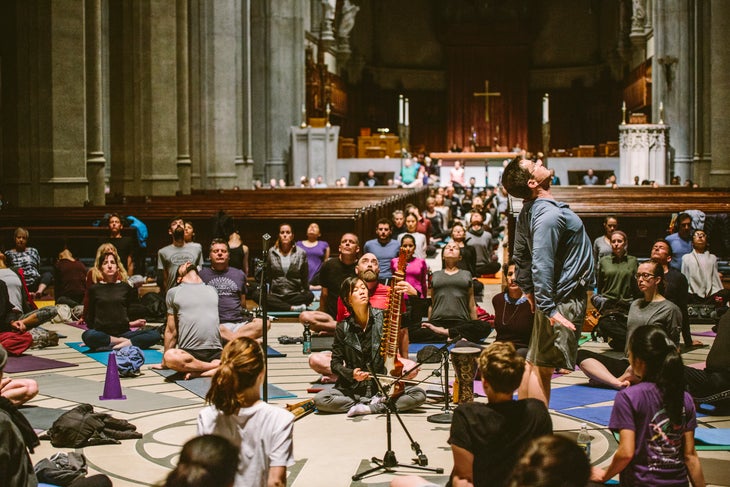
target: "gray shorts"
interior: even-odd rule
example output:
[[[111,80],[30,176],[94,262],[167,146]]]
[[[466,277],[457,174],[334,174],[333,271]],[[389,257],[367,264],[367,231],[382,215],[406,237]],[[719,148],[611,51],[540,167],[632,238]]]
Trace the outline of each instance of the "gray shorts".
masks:
[[[581,334],[586,312],[587,296],[584,288],[578,287],[577,289],[557,303],[557,310],[577,327],[574,332],[559,324],[551,325],[548,317],[539,310],[535,310],[534,323],[526,359],[531,364],[542,367],[562,368],[571,370],[575,370],[578,341]]]

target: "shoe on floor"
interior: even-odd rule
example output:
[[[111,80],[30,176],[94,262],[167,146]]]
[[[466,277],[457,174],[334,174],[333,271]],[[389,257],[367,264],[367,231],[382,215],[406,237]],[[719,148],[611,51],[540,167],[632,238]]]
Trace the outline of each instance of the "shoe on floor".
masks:
[[[352,417],[362,415],[367,415],[372,413],[370,406],[366,404],[358,403],[350,408],[347,413],[347,417]]]
[[[306,311],[307,307],[307,305],[303,304],[299,305],[294,305],[290,307],[291,311],[296,312],[301,312]]]

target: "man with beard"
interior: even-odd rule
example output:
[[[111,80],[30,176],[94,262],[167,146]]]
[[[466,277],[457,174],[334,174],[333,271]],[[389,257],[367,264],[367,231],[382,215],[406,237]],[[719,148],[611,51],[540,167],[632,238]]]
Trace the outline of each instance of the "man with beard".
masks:
[[[355,268],[356,276],[364,281],[368,289],[370,305],[374,308],[386,310],[388,303],[388,297],[391,291],[390,287],[379,283],[379,265],[377,257],[371,253],[365,253],[358,261]],[[323,375],[322,382],[334,382],[338,379],[330,370],[331,352],[311,353],[309,360],[309,365],[314,371]],[[408,335],[406,326],[400,327],[398,352],[403,357],[408,357]],[[336,320],[332,320],[329,325],[334,330],[338,322],[347,318],[349,314],[343,302],[338,297],[337,302],[337,313]],[[418,294],[416,289],[403,279],[394,288],[399,293],[414,296]],[[410,368],[404,363],[404,371]],[[402,362],[407,359],[400,358]]]
[[[176,217],[171,220],[168,232],[172,237],[172,243],[164,247],[158,251],[158,261],[157,265],[158,273],[158,281],[162,280],[161,288],[164,292],[172,287],[176,281],[176,276],[170,271],[187,262],[192,262],[195,266],[200,267],[203,262],[202,252],[199,245],[194,246],[185,243],[185,228],[183,218]]]
[[[551,375],[556,367],[574,370],[580,333],[585,315],[588,289],[594,286],[594,265],[591,241],[586,234],[582,221],[566,204],[555,201],[550,190],[550,171],[539,161],[522,160],[518,157],[509,162],[503,174],[502,183],[511,196],[525,200],[517,222],[514,243],[514,259],[516,266],[516,282],[527,296],[535,312],[534,325],[527,356],[525,376],[519,390],[519,398],[530,397],[540,399],[549,407]]]

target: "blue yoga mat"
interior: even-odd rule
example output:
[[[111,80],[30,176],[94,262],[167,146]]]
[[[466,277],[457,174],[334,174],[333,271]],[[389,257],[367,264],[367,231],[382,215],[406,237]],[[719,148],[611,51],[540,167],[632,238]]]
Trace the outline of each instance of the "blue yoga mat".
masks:
[[[572,385],[564,387],[552,389],[550,400],[550,409],[560,410],[589,405],[614,400],[617,390],[592,387],[580,385]]]
[[[97,352],[90,352],[89,348],[81,342],[66,342],[66,345],[105,365],[108,364],[109,351]],[[149,365],[156,364],[161,364],[163,355],[162,351],[154,349],[142,350],[145,358],[145,364]],[[280,352],[268,346],[267,351],[267,356],[270,358],[277,358],[286,357],[286,354]]]
[[[66,345],[78,351],[104,365],[108,365],[108,359],[110,351],[92,352],[90,350],[83,342],[66,342]],[[162,363],[163,356],[162,351],[154,349],[142,350],[145,360],[145,364],[149,365]]]
[[[408,347],[409,354],[416,354],[422,349],[427,346],[433,346],[437,348],[443,347],[444,343],[409,343],[409,349]],[[448,347],[450,351],[455,345],[453,344]]]
[[[570,409],[562,409],[558,412],[586,421],[604,426],[608,425],[613,406],[597,406],[595,407],[582,407]]]
[[[730,450],[730,428],[697,428],[695,431],[695,436],[696,442],[703,445],[723,447],[724,450]]]

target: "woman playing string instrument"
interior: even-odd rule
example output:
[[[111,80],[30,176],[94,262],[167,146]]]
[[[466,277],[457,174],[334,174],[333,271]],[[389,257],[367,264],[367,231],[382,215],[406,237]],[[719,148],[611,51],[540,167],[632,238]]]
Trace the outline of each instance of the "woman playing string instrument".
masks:
[[[386,407],[378,393],[378,389],[368,369],[369,364],[375,373],[382,374],[386,372],[383,358],[380,353],[380,345],[382,340],[384,315],[383,311],[370,307],[368,289],[362,278],[350,277],[343,282],[340,293],[340,297],[350,313],[348,318],[337,323],[332,353],[331,368],[338,377],[335,387],[330,390],[323,390],[314,397],[315,405],[320,412],[339,413],[346,412],[350,416],[384,412]],[[424,390],[414,387],[410,387],[394,401],[399,411],[410,410],[423,404],[426,398]]]

